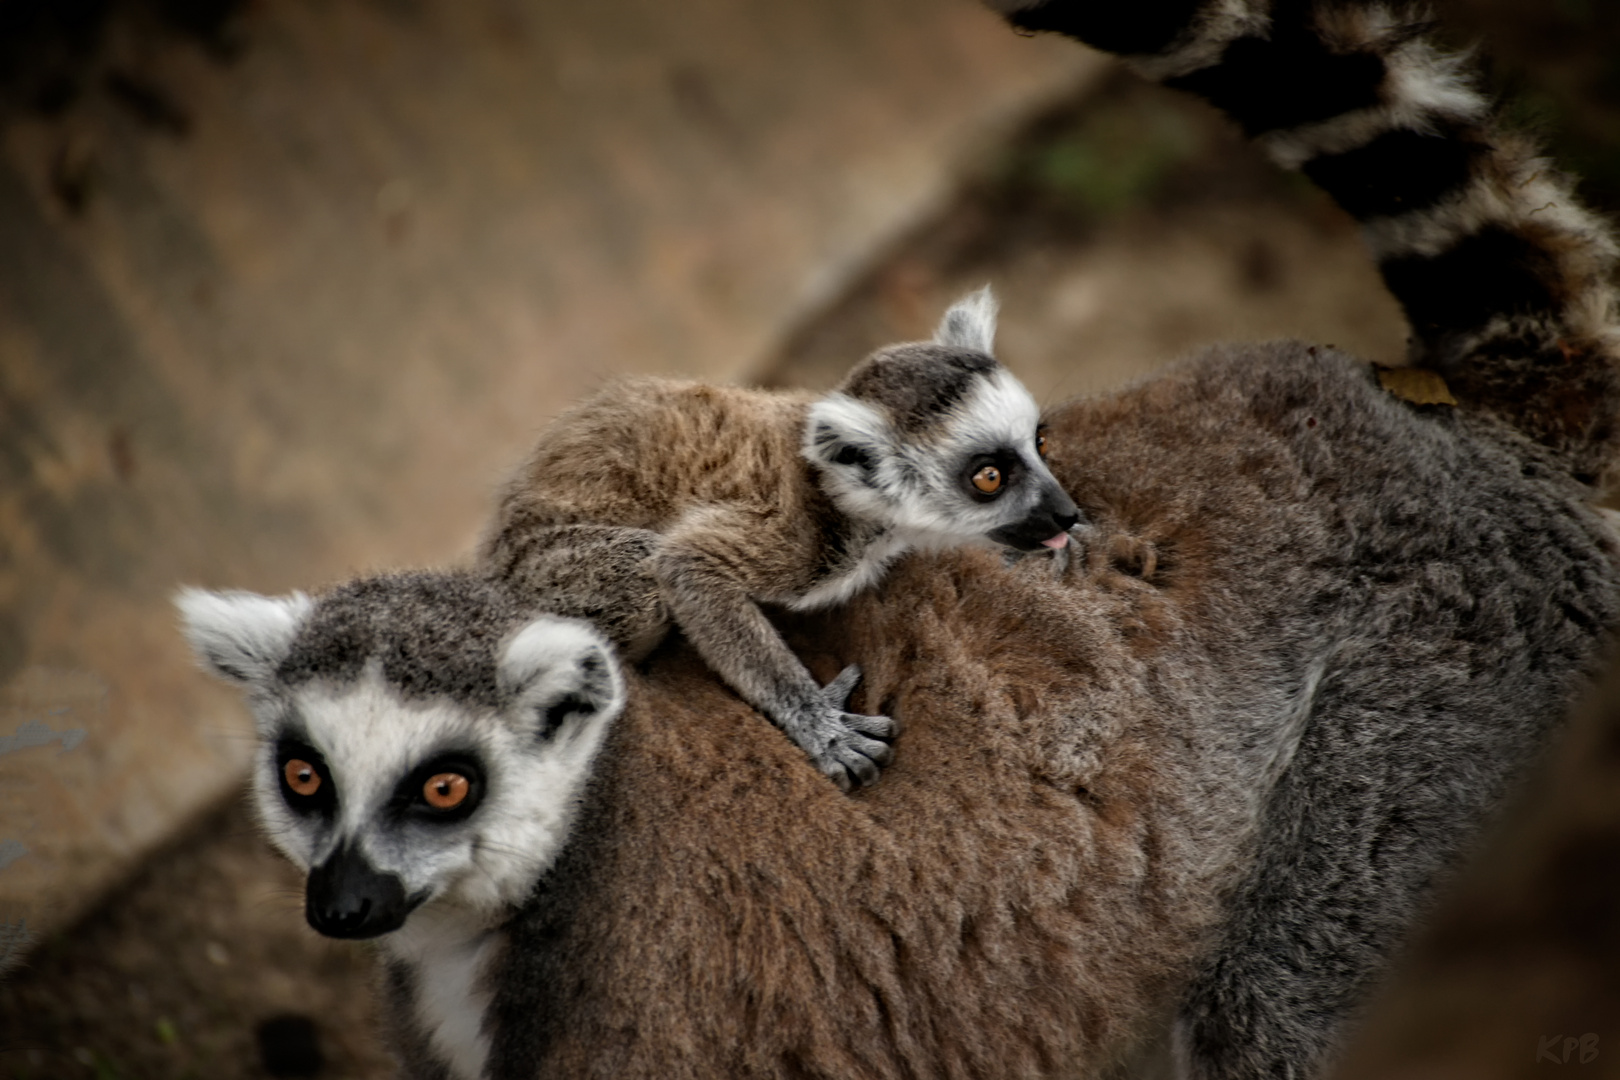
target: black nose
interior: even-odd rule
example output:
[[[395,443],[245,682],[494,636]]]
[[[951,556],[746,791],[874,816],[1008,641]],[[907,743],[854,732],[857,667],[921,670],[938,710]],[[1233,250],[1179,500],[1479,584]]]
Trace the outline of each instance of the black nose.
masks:
[[[1066,532],[1080,522],[1080,514],[1077,506],[1068,494],[1054,484],[1043,499],[1041,509],[1049,515],[1056,532]]]
[[[395,874],[378,872],[356,848],[344,843],[321,865],[309,873],[306,892],[306,918],[313,929],[328,937],[351,939],[374,937],[398,929],[414,906],[407,899],[401,879]]]

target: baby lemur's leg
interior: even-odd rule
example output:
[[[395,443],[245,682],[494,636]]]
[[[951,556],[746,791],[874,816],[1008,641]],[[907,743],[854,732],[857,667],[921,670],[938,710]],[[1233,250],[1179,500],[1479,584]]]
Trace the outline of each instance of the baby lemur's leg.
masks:
[[[845,712],[845,704],[860,676],[858,667],[849,667],[825,687],[820,687],[761,611],[751,596],[779,594],[781,576],[791,574],[792,554],[773,542],[773,528],[750,515],[711,509],[667,533],[651,565],[676,622],[713,670],[746,700],[759,709],[807,753],[818,768],[845,791],[873,782],[892,757],[897,725],[890,718]]]
[[[566,525],[516,530],[490,538],[480,556],[487,569],[532,598],[536,607],[549,613],[588,620],[613,641],[626,663],[635,663],[653,649],[666,634],[672,620],[648,561],[662,538],[651,530],[599,525]]]

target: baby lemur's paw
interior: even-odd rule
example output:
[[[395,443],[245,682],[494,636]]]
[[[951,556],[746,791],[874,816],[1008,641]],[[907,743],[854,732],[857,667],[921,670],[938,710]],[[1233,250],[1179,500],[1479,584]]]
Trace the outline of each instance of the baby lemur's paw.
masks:
[[[843,791],[848,792],[877,781],[881,768],[893,760],[892,742],[898,733],[898,724],[889,717],[844,712],[844,706],[861,676],[859,666],[851,665],[820,691],[820,700],[812,706],[812,715],[805,718],[801,742],[815,765]]]

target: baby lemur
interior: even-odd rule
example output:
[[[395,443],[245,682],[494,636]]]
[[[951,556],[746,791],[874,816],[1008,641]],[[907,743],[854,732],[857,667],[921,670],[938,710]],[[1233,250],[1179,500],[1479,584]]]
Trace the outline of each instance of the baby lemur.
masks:
[[[988,539],[1021,551],[1064,548],[1079,511],[1047,469],[1037,407],[1024,387],[990,355],[996,306],[988,287],[950,307],[932,342],[892,345],[869,356],[833,391],[821,397],[645,378],[619,382],[554,421],[505,491],[480,555],[485,567],[526,593],[539,608],[593,621],[634,661],[659,641],[673,620],[721,678],[787,733],[844,791],[873,782],[892,756],[893,720],[844,711],[860,671],[852,665],[822,688],[786,645],[757,604],[809,610],[835,605],[876,582],[888,564],[903,552]]]

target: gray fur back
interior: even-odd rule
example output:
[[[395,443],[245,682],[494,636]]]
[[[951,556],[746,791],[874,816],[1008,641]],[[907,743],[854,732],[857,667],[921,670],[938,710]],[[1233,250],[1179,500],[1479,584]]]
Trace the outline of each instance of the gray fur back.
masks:
[[[1097,525],[1103,549],[1128,550],[1121,537],[1154,551],[1146,583],[1186,609],[1192,641],[1227,678],[1213,690],[1231,737],[1244,746],[1257,798],[1252,860],[1231,889],[1224,926],[1186,997],[1179,1035],[1189,1076],[1317,1076],[1372,986],[1431,901],[1435,887],[1469,850],[1510,787],[1537,757],[1588,680],[1620,613],[1614,540],[1556,457],[1500,421],[1443,406],[1413,406],[1380,389],[1372,366],[1323,348],[1281,345],[1219,348],[1129,396],[1131,425],[1054,424],[1054,440],[1081,473],[1068,486]],[[1181,476],[1148,475],[1140,466],[1173,439]],[[1164,658],[1169,681],[1188,657],[1171,651]]]

